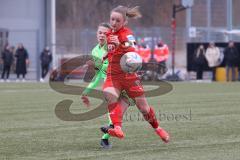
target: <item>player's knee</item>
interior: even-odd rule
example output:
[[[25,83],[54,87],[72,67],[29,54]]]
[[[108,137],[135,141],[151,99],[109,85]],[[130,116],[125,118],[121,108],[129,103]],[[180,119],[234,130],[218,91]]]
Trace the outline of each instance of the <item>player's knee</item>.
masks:
[[[103,93],[106,100],[108,104],[110,104],[114,103],[118,101],[118,97],[119,97],[118,93],[109,89],[105,89]]]
[[[109,105],[110,104],[117,102],[117,97],[114,95],[107,93],[104,94],[105,99]]]
[[[130,105],[130,104],[129,100],[125,97],[121,96],[120,98],[120,102]]]
[[[108,104],[116,103],[117,102],[117,98],[116,100],[112,98],[106,97],[105,96],[105,100],[106,100]]]

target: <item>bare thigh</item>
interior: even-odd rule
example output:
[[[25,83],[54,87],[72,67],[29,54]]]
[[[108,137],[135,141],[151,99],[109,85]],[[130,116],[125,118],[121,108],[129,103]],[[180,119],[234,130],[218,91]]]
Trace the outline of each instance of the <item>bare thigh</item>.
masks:
[[[113,87],[108,87],[104,89],[103,92],[105,98],[108,104],[116,103],[118,100],[119,94],[120,96],[120,91],[117,89]]]
[[[122,113],[124,114],[128,108],[129,107],[129,103],[127,98],[125,97],[120,96],[119,101],[120,105],[122,109]]]

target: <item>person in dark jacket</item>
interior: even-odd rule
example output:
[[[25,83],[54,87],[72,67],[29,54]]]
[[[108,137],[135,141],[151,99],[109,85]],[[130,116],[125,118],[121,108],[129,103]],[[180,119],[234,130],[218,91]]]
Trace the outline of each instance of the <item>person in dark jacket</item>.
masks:
[[[21,80],[24,81],[25,81],[25,76],[27,72],[27,66],[29,63],[29,58],[27,50],[24,48],[23,44],[19,44],[17,49],[16,52],[15,56],[16,58],[16,67],[17,80],[18,82],[19,78],[21,74],[23,79]]]
[[[11,66],[13,62],[13,58],[14,60],[13,55],[13,51],[12,51],[10,46],[9,45],[7,46],[6,47],[2,53],[2,58],[1,56],[3,63],[3,71],[1,77],[3,81],[5,77],[5,72],[6,74],[6,80],[8,81],[10,80],[8,80],[11,67]]]
[[[238,65],[239,57],[239,53],[236,47],[235,46],[233,41],[230,41],[227,48],[226,47],[224,51],[226,66],[226,73],[227,81],[236,81],[237,79]]]
[[[205,66],[207,65],[207,61],[205,56],[206,52],[204,46],[202,45],[200,45],[197,49],[194,55],[194,59],[196,66],[197,78],[196,76],[197,80],[202,80],[203,76],[204,65]]]
[[[240,81],[240,56],[239,54],[238,63],[238,81]],[[239,51],[239,53],[240,53],[240,52]]]
[[[40,81],[43,82],[44,82],[44,79],[47,74],[49,70],[50,63],[52,62],[52,55],[48,46],[46,47],[45,47],[40,56],[41,66],[41,77]]]

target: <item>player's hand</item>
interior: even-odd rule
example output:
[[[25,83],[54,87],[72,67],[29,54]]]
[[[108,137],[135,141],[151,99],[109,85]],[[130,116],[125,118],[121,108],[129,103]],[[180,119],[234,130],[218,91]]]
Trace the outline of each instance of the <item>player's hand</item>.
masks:
[[[108,38],[108,43],[111,43],[117,46],[121,45],[120,44],[120,40],[119,42],[118,36],[114,35],[110,35]]]
[[[90,103],[89,99],[86,95],[82,95],[82,97],[81,98],[83,103],[88,107],[90,107]]]

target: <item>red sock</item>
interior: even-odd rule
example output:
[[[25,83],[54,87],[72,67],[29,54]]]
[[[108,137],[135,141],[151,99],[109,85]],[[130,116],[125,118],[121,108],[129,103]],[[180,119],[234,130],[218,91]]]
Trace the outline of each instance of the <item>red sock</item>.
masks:
[[[155,113],[152,107],[150,107],[149,113],[143,115],[146,121],[148,121],[154,129],[158,128],[159,126],[159,124],[155,115]]]
[[[123,114],[121,107],[121,106],[118,102],[114,102],[116,103],[113,103],[109,105],[108,104],[108,108],[110,115],[111,120],[113,125],[116,126],[120,126],[121,128],[122,124],[122,120]]]

